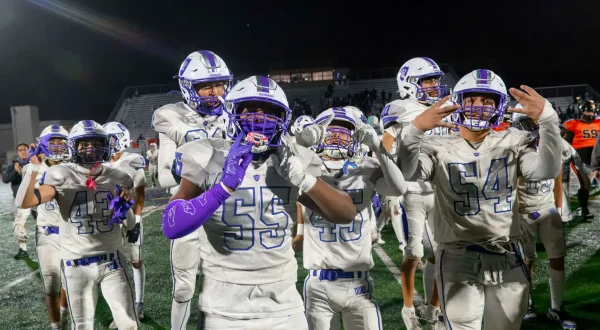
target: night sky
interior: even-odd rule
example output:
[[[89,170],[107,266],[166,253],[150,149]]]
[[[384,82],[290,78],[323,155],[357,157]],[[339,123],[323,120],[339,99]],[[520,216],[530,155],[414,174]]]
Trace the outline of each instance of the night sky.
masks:
[[[172,0],[150,1],[107,0],[67,1],[29,0],[0,0],[0,123],[10,123],[9,106],[30,103],[39,107],[41,119],[92,119],[104,122],[126,86],[169,83],[187,54],[197,49],[209,49],[220,55],[239,79],[252,74],[265,74],[274,63],[297,63],[304,60],[330,61],[337,67],[374,68],[396,66],[415,56],[428,56],[439,62],[451,64],[460,76],[476,68],[491,69],[501,76],[509,86],[525,83],[533,87],[588,83],[600,91],[599,26],[600,5],[598,1],[456,1],[365,1],[359,5],[344,2],[295,0],[277,2],[262,0],[230,1],[182,1]]]

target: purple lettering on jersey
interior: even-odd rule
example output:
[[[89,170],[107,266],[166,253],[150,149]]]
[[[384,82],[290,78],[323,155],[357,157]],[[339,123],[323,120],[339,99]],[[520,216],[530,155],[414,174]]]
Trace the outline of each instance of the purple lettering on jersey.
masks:
[[[368,289],[367,286],[359,286],[361,287],[354,287],[355,295],[367,294],[368,293]]]

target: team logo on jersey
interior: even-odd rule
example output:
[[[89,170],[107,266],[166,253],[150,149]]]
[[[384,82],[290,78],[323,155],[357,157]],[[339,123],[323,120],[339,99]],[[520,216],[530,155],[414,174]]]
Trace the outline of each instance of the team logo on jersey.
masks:
[[[369,293],[368,288],[367,286],[359,286],[361,287],[354,287],[355,295],[360,295]]]

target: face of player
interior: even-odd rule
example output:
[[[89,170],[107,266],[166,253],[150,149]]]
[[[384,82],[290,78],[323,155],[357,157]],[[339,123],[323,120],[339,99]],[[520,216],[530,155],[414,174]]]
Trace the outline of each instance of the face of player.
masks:
[[[592,122],[595,118],[595,112],[591,111],[583,111],[582,113],[583,117],[582,119],[587,122]]]
[[[54,158],[49,160],[53,163],[60,162],[65,155],[67,150],[66,140],[62,138],[51,138],[49,141],[48,148],[50,152],[51,156],[50,158]]]
[[[350,132],[346,127],[338,125],[329,125],[327,130],[331,133],[324,141],[325,145],[334,145],[343,147],[347,147],[350,145],[350,141],[351,137]]]
[[[83,139],[79,141],[77,146],[77,150],[80,156],[86,161],[98,161],[102,158],[102,154],[104,145],[102,140],[96,139]]]
[[[495,99],[493,95],[485,94],[476,94],[474,93],[465,95],[463,99],[462,107],[483,107],[482,111],[467,111],[463,113],[467,119],[471,119],[486,120],[490,118],[496,105]]]
[[[225,90],[226,82],[220,81],[215,82],[210,82],[206,83],[198,84],[194,86],[198,95],[202,98],[212,98],[221,97],[225,94]],[[208,105],[215,107],[219,105],[220,102],[215,101],[211,102],[207,102]]]
[[[240,105],[241,111],[241,119],[250,119],[251,116],[244,116],[243,114],[254,114],[254,122],[260,122],[264,121],[265,117],[263,114],[277,117],[281,117],[281,113],[280,108],[270,103],[264,102],[250,101],[252,102],[246,102]],[[274,119],[267,117],[267,121],[275,121]]]
[[[440,85],[440,78],[439,76],[437,77],[432,77],[422,78],[421,81],[421,87],[428,92],[425,93],[430,97],[439,97],[440,90],[436,89],[431,89],[432,87],[436,87]],[[427,90],[430,89],[432,90]]]
[[[28,147],[22,145],[17,148],[18,157],[23,160],[27,159],[28,157]]]

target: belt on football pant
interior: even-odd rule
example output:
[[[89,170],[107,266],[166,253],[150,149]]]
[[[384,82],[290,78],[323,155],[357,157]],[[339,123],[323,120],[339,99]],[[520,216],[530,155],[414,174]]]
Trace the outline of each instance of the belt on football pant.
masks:
[[[59,227],[49,226],[42,226],[42,229],[44,229],[46,235],[57,234],[59,234]]]
[[[345,272],[339,269],[326,269],[322,270],[312,270],[312,276],[319,278],[319,280],[335,281],[338,279],[361,279],[364,273],[366,276],[366,272],[359,271],[353,272]]]
[[[79,259],[75,260],[65,260],[65,265],[68,266],[86,266],[104,261],[113,261],[114,259],[115,254],[113,253],[109,253],[111,254],[105,254],[89,257]]]

